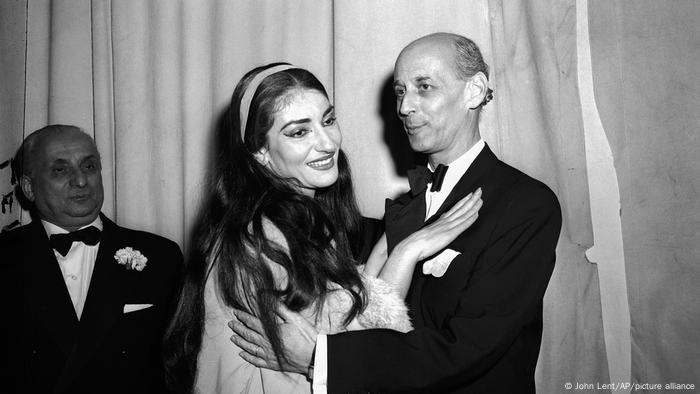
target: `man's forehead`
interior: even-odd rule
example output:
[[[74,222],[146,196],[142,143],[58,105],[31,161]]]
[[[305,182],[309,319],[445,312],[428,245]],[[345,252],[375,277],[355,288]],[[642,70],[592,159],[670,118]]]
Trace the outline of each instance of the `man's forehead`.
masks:
[[[456,76],[455,71],[454,52],[449,48],[443,45],[431,46],[426,44],[407,48],[399,57],[395,65],[394,74],[394,80],[417,81],[428,78],[436,78],[442,76]]]
[[[46,136],[41,142],[40,154],[47,160],[51,161],[60,160],[66,160],[75,158],[82,159],[93,156],[99,158],[99,155],[92,139],[87,134],[77,131],[74,133],[60,133]]]

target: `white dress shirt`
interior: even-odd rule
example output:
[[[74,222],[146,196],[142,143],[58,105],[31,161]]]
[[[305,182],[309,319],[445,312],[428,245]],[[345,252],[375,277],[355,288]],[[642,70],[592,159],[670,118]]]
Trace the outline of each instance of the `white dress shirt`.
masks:
[[[69,251],[64,257],[54,249],[54,254],[61,270],[65,284],[70,295],[78,319],[80,319],[86,299],[90,283],[93,270],[99,247],[99,243],[93,246],[87,245],[81,242],[73,242]],[[41,220],[42,224],[49,238],[54,234],[68,233],[68,231],[47,221]],[[99,215],[93,222],[81,228],[93,226],[102,231],[103,225]]]
[[[426,188],[425,196],[426,202],[426,220],[431,216],[437,212],[455,186],[465,173],[485,146],[485,141],[480,138],[469,150],[451,163],[441,163],[449,166],[447,173],[445,175],[440,191],[431,192],[430,187]],[[324,334],[317,334],[316,347],[314,359],[314,365],[312,385],[312,390],[314,394],[327,394],[327,336]],[[432,171],[434,170],[429,164],[428,168]]]
[[[483,139],[479,139],[469,150],[452,162],[443,164],[449,166],[444,178],[440,191],[431,192],[429,187],[426,188],[425,196],[426,202],[426,220],[436,213],[439,209],[458,182],[466,172],[478,155],[483,150],[485,143]],[[432,172],[435,169],[428,163],[428,167]]]

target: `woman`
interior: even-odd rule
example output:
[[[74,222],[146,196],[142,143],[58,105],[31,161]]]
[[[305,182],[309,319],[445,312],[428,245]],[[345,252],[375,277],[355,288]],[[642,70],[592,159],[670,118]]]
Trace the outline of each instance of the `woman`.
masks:
[[[283,359],[276,314],[279,303],[317,323],[318,330],[330,333],[346,330],[381,327],[404,331],[411,329],[404,304],[391,286],[404,286],[416,262],[438,250],[442,243],[418,242],[432,233],[446,234],[447,243],[474,221],[480,204],[477,195],[464,200],[449,212],[451,220],[440,220],[415,237],[409,237],[399,253],[387,256],[384,238],[375,247],[363,275],[359,272],[354,255],[362,247],[361,218],[354,197],[347,160],[340,148],[342,137],[323,85],[308,71],[285,64],[273,64],[255,69],[245,75],[236,87],[219,135],[221,147],[213,180],[214,194],[206,212],[199,248],[204,258],[190,264],[176,314],[166,337],[166,370],[171,389],[180,392],[310,392],[310,385],[302,376],[255,368],[238,356],[240,350],[229,341],[230,333],[225,323],[233,318],[232,308],[243,309],[259,317],[279,359]],[[382,273],[404,273],[393,276],[389,284],[384,282]]]

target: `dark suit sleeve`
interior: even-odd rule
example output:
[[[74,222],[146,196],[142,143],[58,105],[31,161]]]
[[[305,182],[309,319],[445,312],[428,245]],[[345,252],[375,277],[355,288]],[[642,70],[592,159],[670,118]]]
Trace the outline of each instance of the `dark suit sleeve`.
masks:
[[[477,378],[495,364],[511,346],[524,346],[516,341],[524,327],[539,318],[541,323],[541,303],[555,262],[555,249],[561,226],[561,214],[557,200],[548,188],[542,187],[519,194],[507,203],[486,246],[479,256],[471,277],[461,294],[455,312],[439,329],[421,328],[405,334],[389,330],[374,330],[350,332],[328,336],[328,392],[352,392],[361,390],[382,391],[415,391],[430,392],[462,386]]]
[[[184,259],[180,248],[175,242],[158,236],[156,239],[148,241],[148,246],[154,248],[153,256],[158,256],[159,267],[153,283],[153,287],[160,287],[161,302],[163,304],[158,332],[160,333],[157,339],[157,355],[151,359],[150,369],[145,370],[149,383],[149,387],[152,393],[166,393],[164,379],[165,373],[163,367],[162,345],[163,338],[166,328],[174,313],[179,293],[182,283],[182,279],[184,268]]]
[[[162,288],[159,291],[162,298],[163,310],[163,330],[174,313],[182,283],[184,268],[184,259],[180,248],[175,242],[159,237],[157,242],[152,243],[156,248],[159,261],[158,271],[152,279],[156,285]]]

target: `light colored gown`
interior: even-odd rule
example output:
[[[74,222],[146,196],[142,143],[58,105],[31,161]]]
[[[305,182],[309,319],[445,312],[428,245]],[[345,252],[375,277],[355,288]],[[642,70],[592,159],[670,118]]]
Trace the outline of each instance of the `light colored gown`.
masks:
[[[311,393],[311,385],[302,374],[284,373],[256,367],[243,360],[239,355],[242,350],[229,340],[232,334],[226,323],[235,318],[230,308],[226,306],[218,293],[215,278],[212,274],[206,283],[205,296],[206,320],[201,349],[198,360],[198,372],[196,380],[196,389],[199,394],[220,393],[232,394],[239,393]],[[343,325],[344,318],[351,305],[351,297],[347,291],[341,289],[331,292],[320,311],[316,328],[319,332],[329,334],[350,330],[357,330],[373,328],[387,328],[405,332],[412,329],[405,304],[394,292],[391,286],[377,278],[362,277],[367,293],[367,308],[347,326]],[[283,286],[286,281],[286,272],[278,265],[268,261],[277,280]],[[271,237],[282,245],[286,244],[281,235],[274,230],[266,229]],[[315,309],[311,307],[301,312],[310,321],[314,321],[313,313]]]

